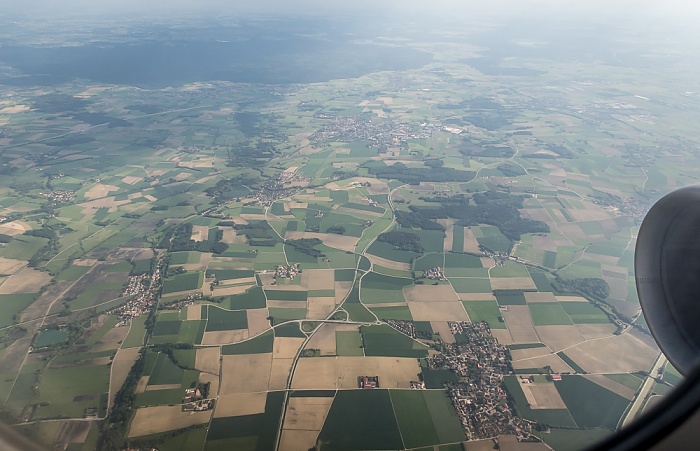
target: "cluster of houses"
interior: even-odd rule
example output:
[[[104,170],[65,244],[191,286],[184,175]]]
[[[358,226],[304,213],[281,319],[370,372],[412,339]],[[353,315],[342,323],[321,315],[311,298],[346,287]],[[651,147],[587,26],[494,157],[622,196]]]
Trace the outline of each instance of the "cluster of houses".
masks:
[[[157,293],[162,283],[162,270],[164,262],[163,257],[160,257],[157,266],[153,272],[130,276],[126,287],[121,294],[121,297],[132,296],[127,302],[115,308],[112,312],[118,315],[120,319],[120,323],[128,324],[132,317],[136,317],[149,312],[154,308],[157,300]]]
[[[447,278],[442,268],[438,266],[434,268],[428,269],[424,271],[423,277],[433,280],[438,280],[443,281],[447,280]]]
[[[50,192],[43,195],[53,204],[65,202],[69,202],[74,200],[74,192],[66,190],[55,190]]]
[[[199,388],[189,388],[185,390],[185,394],[183,400],[183,411],[204,411],[212,409],[214,407],[215,399],[203,399],[203,395]]]
[[[447,383],[447,391],[458,414],[468,440],[476,440],[506,434],[516,435],[521,442],[533,440],[531,424],[526,420],[517,417],[508,400],[508,396],[503,383],[503,377],[511,372],[511,367],[508,359],[506,346],[500,345],[492,336],[487,322],[449,322],[449,326],[453,334],[459,334],[466,339],[454,344],[443,344],[442,353],[429,357],[427,361],[430,369],[448,369],[457,375],[459,381]]]
[[[370,148],[376,149],[407,146],[407,142],[412,139],[423,139],[430,138],[437,127],[431,124],[425,123],[418,125],[409,124],[391,120],[375,121],[357,116],[324,117],[316,115],[320,118],[333,119],[312,134],[309,138],[313,146],[318,147],[325,142],[348,142],[361,141]]]
[[[365,389],[379,388],[379,383],[378,376],[358,376],[358,383],[360,389]]]
[[[417,330],[413,321],[397,320],[392,319],[388,319],[384,321],[391,327],[405,335],[415,339],[433,340],[432,333],[422,330]]]
[[[265,182],[259,190],[252,192],[249,197],[255,200],[257,204],[264,206],[269,206],[278,199],[286,198],[292,196],[300,191],[303,185],[307,184],[311,179],[291,172],[284,172]]]
[[[280,265],[276,266],[274,278],[287,278],[292,280],[301,273],[301,270],[298,263],[295,263],[290,265]]]

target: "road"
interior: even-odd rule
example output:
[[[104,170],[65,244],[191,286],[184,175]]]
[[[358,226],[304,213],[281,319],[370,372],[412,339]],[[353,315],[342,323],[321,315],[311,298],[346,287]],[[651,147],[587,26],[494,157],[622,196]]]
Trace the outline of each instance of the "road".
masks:
[[[626,416],[621,421],[621,428],[625,427],[635,419],[638,413],[643,407],[648,394],[652,388],[655,381],[654,376],[658,375],[658,370],[663,367],[667,362],[666,357],[661,353],[657,359],[649,372],[650,376],[646,378],[638,394],[629,410],[627,412]]]

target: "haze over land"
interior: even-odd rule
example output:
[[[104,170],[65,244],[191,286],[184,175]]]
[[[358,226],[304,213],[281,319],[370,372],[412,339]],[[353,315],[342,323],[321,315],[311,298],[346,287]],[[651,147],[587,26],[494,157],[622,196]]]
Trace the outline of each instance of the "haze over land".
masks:
[[[3,5],[0,30],[0,408],[7,423],[38,442],[69,450],[119,449],[125,446],[165,449],[413,449],[436,446],[441,450],[490,448],[496,436],[502,449],[579,449],[617,430],[682,379],[660,354],[641,315],[634,285],[633,254],[638,226],[649,206],[665,192],[697,182],[700,168],[696,127],[700,110],[696,7],[670,3],[491,2],[487,5],[458,2],[255,2],[84,2],[33,1]]]

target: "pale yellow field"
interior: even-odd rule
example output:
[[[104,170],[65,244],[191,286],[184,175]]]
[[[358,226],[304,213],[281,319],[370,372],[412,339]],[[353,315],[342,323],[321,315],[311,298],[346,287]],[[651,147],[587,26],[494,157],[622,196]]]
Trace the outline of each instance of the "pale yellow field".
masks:
[[[31,268],[24,268],[16,274],[6,279],[0,286],[0,294],[34,293],[38,293],[40,289],[51,281],[51,276],[48,272],[44,272]]]
[[[341,207],[336,210],[339,213],[347,214],[353,216],[357,218],[375,218],[383,216],[383,213],[376,212],[364,210],[360,210],[346,207]]]
[[[524,295],[527,302],[557,302],[557,299],[552,292],[525,292]]]
[[[122,200],[116,201],[114,195],[110,197],[106,197],[78,204],[80,206],[84,209],[80,212],[85,215],[89,215],[93,214],[100,208],[107,208],[109,212],[113,212],[117,210],[117,208],[123,205],[128,204],[132,201],[128,200]]]
[[[403,293],[407,302],[434,302],[459,301],[459,298],[450,284],[443,284],[435,286],[426,284],[422,285],[414,285],[403,289]]]
[[[554,372],[575,372],[560,358],[554,354],[544,356],[534,357],[529,359],[513,362],[513,369],[536,368],[542,368],[546,366],[550,366]]]
[[[441,340],[446,343],[450,344],[456,342],[455,338],[450,329],[446,321],[442,321],[438,322],[433,321],[430,324],[433,331],[440,336]]]
[[[420,368],[417,359],[409,358],[381,357],[320,357],[318,358],[306,358],[300,359],[297,365],[292,384],[292,388],[299,389],[349,389],[358,387],[358,377],[365,375],[379,375],[379,387],[384,388],[409,388],[409,382],[417,379]]]
[[[212,416],[212,411],[196,412],[182,412],[180,405],[173,406],[160,406],[137,408],[130,427],[128,437],[135,437],[163,432],[187,427],[208,422]]]
[[[616,326],[612,324],[581,324],[576,326],[579,331],[586,340],[588,340],[610,336],[617,330]]]
[[[257,282],[255,276],[251,277],[242,278],[234,279],[230,279],[218,280],[219,286],[240,285],[255,285]]]
[[[271,369],[269,386],[269,390],[283,390],[287,388],[287,384],[294,358],[281,359],[277,358],[278,359],[273,359]]]
[[[108,196],[110,192],[119,190],[119,188],[115,186],[111,185],[107,185],[98,183],[92,187],[85,193],[84,197],[88,199],[95,199],[102,198]]]
[[[464,238],[463,251],[465,252],[480,253],[479,244],[474,234],[472,229],[465,227],[464,230]]]
[[[187,311],[187,320],[200,320],[201,318],[201,305],[195,304],[186,307]]]
[[[245,235],[237,235],[236,230],[230,227],[219,227],[219,229],[223,230],[223,236],[221,241],[227,244],[242,244],[246,242],[246,238]]]
[[[210,382],[210,393],[209,397],[211,398],[217,396],[219,392],[219,380],[220,382],[219,376],[207,373],[200,373],[199,377],[199,381],[205,384]]]
[[[642,370],[648,370],[658,355],[658,351],[628,333],[616,336],[588,341],[567,349],[565,353],[587,372],[592,373],[613,373],[632,372]]]
[[[231,355],[226,355],[222,357],[222,373],[220,393],[224,395],[239,393],[259,392],[268,390],[270,378],[270,373],[272,365],[272,353],[267,353],[263,354]]]
[[[507,311],[501,311],[501,316],[503,317],[514,343],[533,343],[540,342],[540,339],[537,334],[533,325],[528,306],[524,305],[509,305]]]
[[[218,418],[238,416],[258,414],[264,413],[267,396],[267,392],[259,392],[255,393],[241,393],[229,395],[219,396],[215,407],[214,418]]]
[[[215,286],[213,292],[212,291],[213,296],[230,296],[244,293],[246,291],[254,285],[250,284],[251,285],[219,286]]]
[[[454,232],[454,219],[438,219],[437,222],[445,227],[445,237],[443,245],[443,249],[446,253],[452,251],[453,242],[454,238],[453,234]]]
[[[496,297],[491,293],[458,293],[460,299],[466,301],[495,301]]]
[[[432,301],[430,302],[409,302],[408,306],[412,316],[417,321],[469,321],[469,318],[461,302],[457,301],[439,302],[441,301]]]
[[[268,308],[294,308],[307,309],[307,301],[294,301],[272,300],[268,300],[267,303]]]
[[[115,355],[111,365],[108,402],[110,408],[113,404],[113,398],[124,383],[133,365],[139,357],[140,348],[131,348],[127,349],[121,349]],[[125,326],[119,329],[127,329]]]
[[[490,268],[495,266],[495,262],[493,258],[491,257],[480,257],[480,259],[481,263],[484,268]]]
[[[510,353],[513,361],[546,355],[551,354],[552,351],[547,347],[537,347],[539,348],[517,349],[511,350]]]
[[[366,256],[372,263],[386,268],[398,270],[410,271],[411,269],[410,264],[406,263],[398,262],[380,257],[372,254],[366,254]]]
[[[491,285],[494,290],[501,289],[535,289],[537,288],[534,282],[531,277],[513,277],[493,278],[490,279]]]
[[[213,159],[200,159],[192,161],[180,162],[176,163],[178,167],[193,168],[203,168],[212,167],[216,161],[212,158]]]
[[[352,288],[353,284],[352,282],[335,282],[334,287],[335,285],[335,300],[336,304],[340,304],[345,298],[348,294]]]
[[[587,379],[619,395],[629,400],[633,400],[636,393],[635,390],[619,383],[603,375],[592,374],[588,374],[583,376]]]
[[[206,345],[229,344],[239,342],[249,338],[249,333],[247,329],[242,329],[238,330],[212,331],[203,333],[202,345]]]
[[[148,391],[156,391],[165,390],[178,389],[181,385],[182,384],[175,383],[173,384],[166,384],[148,385],[145,390]]]
[[[211,348],[200,348],[196,349],[195,368],[203,372],[219,375],[220,366],[220,349],[216,346]]]
[[[143,177],[129,176],[127,176],[122,179],[122,182],[129,185],[133,185],[143,180]]]
[[[300,430],[293,430],[287,429],[282,431],[280,442],[280,450],[289,451],[307,451],[315,446],[320,431]]]
[[[505,345],[513,344],[513,339],[508,329],[492,329],[491,332],[492,335],[500,344]]]
[[[308,319],[325,319],[332,313],[336,306],[336,302],[334,297],[310,297],[307,299],[308,307],[308,311],[307,315]]]
[[[30,107],[26,105],[22,104],[17,104],[19,105],[10,106],[0,109],[0,114],[15,114],[25,112],[30,110]]]
[[[26,266],[28,262],[23,260],[7,259],[9,258],[0,257],[0,274],[5,275],[10,275],[15,273],[25,266]]]
[[[142,376],[139,380],[136,387],[135,392],[137,394],[143,393],[146,390],[150,376]]]
[[[292,430],[303,430],[320,431],[324,423],[334,398],[332,397],[290,397],[285,417],[283,429]]]
[[[98,261],[95,259],[78,259],[73,261],[73,265],[76,266],[92,266],[96,265]]]
[[[11,236],[15,236],[23,234],[26,231],[31,230],[31,227],[23,221],[16,220],[16,221],[7,222],[0,224],[0,233]]]
[[[297,352],[305,340],[304,338],[286,337],[275,337],[273,344],[273,359],[290,359],[296,357]]]
[[[567,407],[556,388],[555,383],[551,382],[552,383],[534,383],[522,384],[520,385],[526,398],[532,409],[566,409]]]
[[[302,281],[305,281],[309,290],[333,290],[335,287],[334,270],[319,270],[314,269],[310,270],[304,270],[302,274]]]
[[[552,351],[556,352],[568,347],[584,341],[584,337],[580,334],[577,327],[573,325],[550,325],[546,326],[536,326],[535,329],[541,340],[541,342],[545,343]],[[568,350],[566,352],[568,356]]]
[[[346,331],[359,332],[359,326],[349,324],[325,323],[318,328],[309,341],[305,349],[319,349],[322,356],[330,356],[336,354],[336,331]]]
[[[270,323],[268,319],[269,313],[267,307],[262,309],[251,309],[247,310],[248,331],[250,336],[253,337],[269,329],[270,327]]]

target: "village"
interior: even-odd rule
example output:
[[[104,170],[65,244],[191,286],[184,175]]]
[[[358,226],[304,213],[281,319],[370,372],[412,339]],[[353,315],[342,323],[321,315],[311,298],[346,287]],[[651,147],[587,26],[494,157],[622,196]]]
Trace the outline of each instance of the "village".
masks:
[[[499,344],[491,335],[487,322],[448,322],[453,335],[461,337],[456,344],[441,344],[441,353],[428,358],[427,362],[430,369],[437,370],[449,369],[456,374],[459,380],[447,384],[447,390],[462,424],[467,440],[475,440],[496,437],[503,434],[513,434],[521,441],[537,441],[531,434],[532,427],[528,421],[517,417],[508,400],[508,394],[504,388],[503,377],[512,371],[507,356],[507,348]]]
[[[284,172],[266,181],[260,189],[252,193],[250,197],[255,200],[253,202],[263,206],[269,206],[278,199],[286,198],[292,196],[300,191],[304,185],[306,185],[311,180],[307,177],[299,175],[292,172]]]
[[[280,265],[276,266],[275,270],[274,279],[281,278],[285,278],[293,280],[297,275],[301,273],[301,270],[298,263],[295,263],[291,265]]]
[[[407,146],[407,141],[411,139],[423,139],[431,137],[433,130],[438,128],[431,124],[423,123],[419,126],[389,120],[385,121],[367,119],[357,116],[352,117],[336,117],[330,122],[312,134],[309,139],[315,147],[319,147],[324,142],[347,142],[360,141],[372,149],[384,149],[392,147],[402,147]]]
[[[126,303],[112,310],[112,313],[118,315],[119,319],[118,325],[125,325],[130,323],[131,319],[145,313],[149,313],[155,307],[158,297],[158,292],[162,283],[162,269],[164,265],[164,256],[158,258],[158,263],[152,273],[146,273],[130,276],[127,285],[122,292],[121,297],[131,297]]]
[[[423,277],[426,278],[433,280],[445,281],[447,278],[444,272],[440,266],[434,268],[428,269],[424,271]]]

